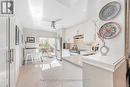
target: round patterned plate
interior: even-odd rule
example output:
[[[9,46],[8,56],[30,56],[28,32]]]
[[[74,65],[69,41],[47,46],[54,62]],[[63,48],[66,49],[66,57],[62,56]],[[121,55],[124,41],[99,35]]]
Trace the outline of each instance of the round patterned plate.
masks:
[[[117,23],[113,22],[109,22],[105,24],[100,28],[99,33],[99,35],[105,39],[111,39],[115,37],[120,33],[121,29],[120,25]]]
[[[121,7],[121,6],[119,2],[114,1],[112,2],[111,2],[104,6],[101,10],[99,14],[99,18],[104,21],[110,20],[111,19],[115,17],[116,17],[116,14],[117,16],[120,11]]]

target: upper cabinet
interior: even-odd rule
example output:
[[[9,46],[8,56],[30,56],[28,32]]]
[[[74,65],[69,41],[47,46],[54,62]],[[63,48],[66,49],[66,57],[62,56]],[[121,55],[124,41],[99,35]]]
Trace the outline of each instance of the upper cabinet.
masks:
[[[9,23],[10,27],[9,25],[10,29],[10,47],[13,48],[15,47],[15,43],[16,35],[16,28],[15,17],[10,17],[9,21],[10,19],[10,25]]]

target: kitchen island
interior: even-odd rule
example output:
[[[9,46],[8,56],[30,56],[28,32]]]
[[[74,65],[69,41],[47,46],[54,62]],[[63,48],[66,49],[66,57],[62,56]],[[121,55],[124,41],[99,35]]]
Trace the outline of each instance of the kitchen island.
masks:
[[[102,56],[98,54],[96,54],[94,55],[86,56],[82,55],[72,56],[64,57],[63,60],[63,74],[65,78],[63,79],[67,79],[75,81],[70,85],[70,84],[65,87],[75,87],[73,86],[78,87],[110,87],[125,87],[126,71],[126,64],[125,57],[107,56]],[[79,82],[76,82],[77,81]],[[94,83],[96,84],[93,84]]]
[[[83,62],[83,87],[126,87],[126,63],[124,55],[123,57],[111,56],[102,56],[98,54],[95,54],[97,55],[87,56],[82,58]]]
[[[74,56],[64,57],[62,61],[64,62],[62,62],[63,64],[63,74],[64,80],[68,81],[63,83],[63,87],[83,87],[82,81],[83,83],[82,78],[82,66],[81,57],[79,54],[78,56]]]

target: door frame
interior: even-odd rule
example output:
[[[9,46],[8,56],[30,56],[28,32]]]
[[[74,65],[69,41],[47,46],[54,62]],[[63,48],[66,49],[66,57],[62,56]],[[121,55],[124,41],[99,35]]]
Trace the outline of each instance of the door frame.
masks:
[[[129,41],[130,43],[129,38],[130,33],[129,35],[130,21],[130,12],[129,14],[130,6],[130,1],[129,0],[125,0],[125,50],[124,50],[127,64],[127,72],[130,65],[130,61],[128,57],[129,55],[129,49],[130,51],[129,46],[130,46],[129,43],[130,45]],[[127,86],[128,87],[129,87],[128,77],[126,82]]]
[[[130,28],[129,21],[130,21],[129,18],[130,13],[129,15],[130,3],[129,5],[130,1],[129,0],[125,0],[125,55],[128,62],[129,47],[129,26]]]

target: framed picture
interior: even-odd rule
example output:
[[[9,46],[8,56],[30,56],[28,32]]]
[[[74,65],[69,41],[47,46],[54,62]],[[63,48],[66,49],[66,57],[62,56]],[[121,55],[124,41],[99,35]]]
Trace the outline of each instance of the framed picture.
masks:
[[[27,43],[35,43],[35,37],[27,37]]]
[[[19,31],[20,33],[18,26],[16,24],[15,31],[15,44],[18,45],[19,45]]]

